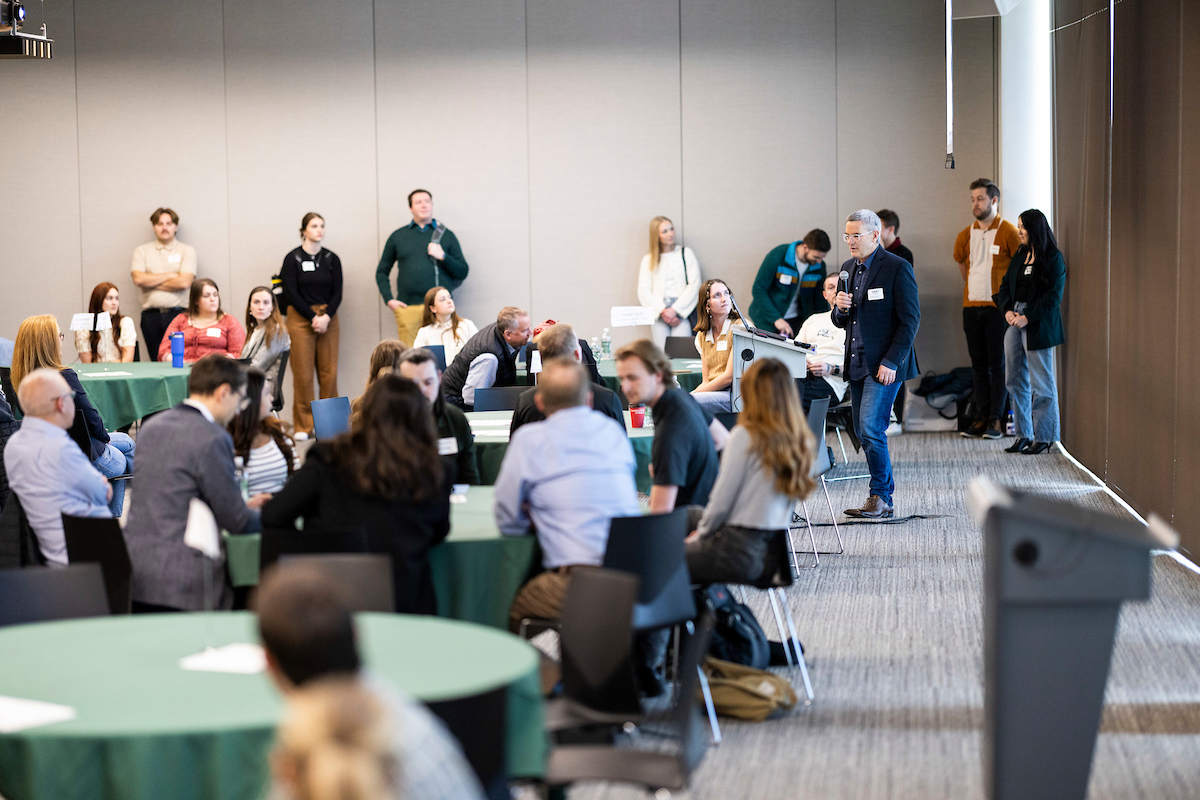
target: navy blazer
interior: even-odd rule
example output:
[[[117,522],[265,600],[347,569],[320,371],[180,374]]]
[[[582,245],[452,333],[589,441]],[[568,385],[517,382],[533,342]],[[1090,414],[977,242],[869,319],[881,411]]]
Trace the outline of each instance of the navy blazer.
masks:
[[[849,311],[832,310],[832,320],[836,326],[849,330],[852,314],[857,312],[867,365],[874,379],[883,360],[895,365],[897,382],[918,376],[913,349],[914,340],[920,323],[920,311],[918,291],[912,264],[880,246],[873,253],[861,296],[856,296]],[[843,375],[849,380],[851,347],[847,341]],[[868,298],[869,289],[883,289],[883,298],[874,301]],[[842,264],[841,269],[853,275],[855,263],[853,257]]]

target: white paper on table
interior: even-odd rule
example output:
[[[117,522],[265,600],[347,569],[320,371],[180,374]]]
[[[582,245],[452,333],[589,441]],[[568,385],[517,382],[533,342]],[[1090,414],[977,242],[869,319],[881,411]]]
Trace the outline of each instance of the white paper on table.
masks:
[[[103,331],[112,329],[111,315],[104,313],[97,314],[85,313],[78,313],[73,315],[71,324],[69,329],[73,331]],[[95,321],[95,328],[92,327]]]
[[[212,511],[205,503],[194,496],[190,501],[188,517],[185,529],[184,543],[211,558],[217,558],[220,554],[220,540],[218,527]]]
[[[185,670],[243,674],[256,674],[264,671],[266,664],[264,652],[260,645],[248,643],[233,643],[217,648],[210,648],[203,651],[180,659],[180,667]]]
[[[511,420],[484,420],[474,419],[470,421],[471,428],[502,427],[506,429],[511,428]]]
[[[654,322],[655,316],[652,309],[641,306],[613,306],[611,310],[610,326],[615,327],[650,325]]]
[[[0,696],[0,733],[8,734],[46,725],[76,719],[77,713],[73,707],[39,701],[4,696]]]
[[[537,374],[541,372],[542,367],[540,351],[533,351],[528,370],[528,374]]]
[[[113,377],[131,376],[132,373],[125,371],[106,371],[90,373],[84,372],[80,374],[81,379],[106,378]]]

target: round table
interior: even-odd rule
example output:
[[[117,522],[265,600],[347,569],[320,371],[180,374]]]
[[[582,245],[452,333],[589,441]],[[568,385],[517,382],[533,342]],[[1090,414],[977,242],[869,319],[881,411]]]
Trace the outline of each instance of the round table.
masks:
[[[17,626],[0,630],[0,695],[68,705],[76,709],[77,719],[0,736],[0,794],[15,798],[65,797],[161,800],[165,798],[261,798],[268,775],[267,757],[283,702],[265,674],[246,675],[182,670],[179,659],[203,650],[205,646],[257,641],[254,616],[246,613],[117,616]],[[426,702],[468,697],[507,687],[507,749],[510,775],[540,775],[546,751],[536,651],[515,636],[479,626],[432,617],[361,613],[357,621],[364,660],[375,675]]]
[[[153,413],[169,409],[186,399],[190,365],[174,369],[170,363],[152,362],[133,362],[129,363],[111,363],[77,364],[71,366],[78,374],[84,389],[109,430],[117,430]]]
[[[695,389],[702,381],[702,362],[697,358],[695,359],[671,359],[671,366],[680,387],[689,392]],[[601,376],[608,388],[620,395],[624,403],[625,399],[619,388],[619,383],[616,377],[616,360],[602,360],[597,365]]]

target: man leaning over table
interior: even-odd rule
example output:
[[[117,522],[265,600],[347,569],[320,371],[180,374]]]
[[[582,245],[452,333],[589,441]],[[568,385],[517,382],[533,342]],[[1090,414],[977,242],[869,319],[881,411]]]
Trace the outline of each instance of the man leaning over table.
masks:
[[[196,254],[194,248],[175,239],[180,216],[171,208],[160,207],[151,214],[150,219],[154,229],[156,241],[140,245],[133,252],[131,274],[134,284],[140,288],[142,309],[141,328],[146,343],[149,360],[155,360],[165,331],[175,317],[184,312],[188,303],[188,292],[197,273]]]
[[[407,197],[413,219],[410,223],[394,231],[386,242],[376,270],[376,281],[382,298],[395,315],[399,340],[411,348],[423,323],[425,293],[435,286],[443,286],[453,292],[467,276],[469,268],[455,234],[433,216],[432,193],[424,189],[415,189]],[[394,295],[388,281],[394,264],[398,268]]]

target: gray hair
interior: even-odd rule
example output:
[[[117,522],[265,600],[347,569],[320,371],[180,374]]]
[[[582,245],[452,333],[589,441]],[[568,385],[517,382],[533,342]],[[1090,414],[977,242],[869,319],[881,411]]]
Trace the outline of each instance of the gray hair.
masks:
[[[880,217],[873,211],[869,209],[860,209],[850,214],[847,218],[847,222],[863,222],[864,232],[877,231],[881,231],[882,227]]]

